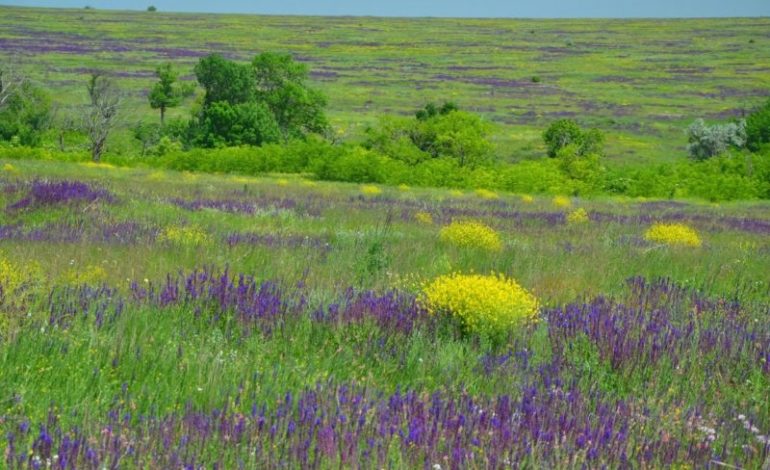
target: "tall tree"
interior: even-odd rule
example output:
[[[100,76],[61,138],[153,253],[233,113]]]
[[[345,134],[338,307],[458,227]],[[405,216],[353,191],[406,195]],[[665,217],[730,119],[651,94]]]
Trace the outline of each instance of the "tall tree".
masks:
[[[173,69],[171,63],[167,63],[157,67],[156,74],[159,80],[153,87],[148,96],[151,108],[160,110],[160,115],[161,125],[165,124],[165,114],[168,109],[178,106],[181,102],[184,95],[183,90],[176,85],[178,75]]]
[[[84,118],[84,127],[89,138],[92,160],[96,162],[100,161],[109,135],[116,125],[123,99],[122,93],[113,80],[98,71],[97,73],[92,74],[87,84],[89,103]]]
[[[253,73],[256,89],[256,99],[266,104],[274,116],[284,140],[301,137],[309,133],[325,134],[329,126],[323,111],[326,104],[326,99],[321,93],[307,85],[308,71],[306,65],[294,61],[291,55],[265,52],[255,57],[252,62]]]
[[[40,144],[42,135],[50,126],[52,118],[52,107],[49,95],[25,76],[15,60],[9,59],[0,64],[0,139],[16,141],[22,145],[33,146]]]
[[[204,103],[204,109],[214,103],[223,101],[233,105],[254,101],[254,77],[249,67],[226,59],[216,53],[200,59],[195,68],[195,73],[198,81],[205,90]]]

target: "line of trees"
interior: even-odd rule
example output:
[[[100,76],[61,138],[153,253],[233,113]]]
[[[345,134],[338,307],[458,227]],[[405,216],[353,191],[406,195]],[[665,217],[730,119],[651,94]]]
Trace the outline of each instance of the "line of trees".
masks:
[[[309,84],[309,70],[305,64],[295,61],[290,55],[264,52],[244,64],[214,53],[200,59],[194,68],[197,85],[180,81],[178,72],[168,63],[159,65],[155,71],[156,81],[148,91],[148,105],[159,112],[159,122],[142,121],[132,126],[133,136],[141,145],[141,155],[161,155],[180,149],[250,146],[305,140],[312,135],[333,143],[331,128],[325,113],[327,98]],[[86,82],[87,101],[74,113],[63,113],[45,90],[28,78],[16,60],[6,60],[0,64],[0,140],[31,147],[40,145],[43,135],[53,127],[57,130],[60,150],[64,151],[66,136],[71,133],[82,135],[95,162],[101,160],[113,130],[126,124],[124,108],[126,94],[107,73],[93,72]],[[450,159],[461,168],[475,168],[495,162],[490,139],[494,127],[476,114],[463,110],[456,103],[446,102],[440,105],[429,103],[409,117],[383,116],[376,125],[367,128],[360,144],[361,149],[412,166],[436,159]],[[741,121],[711,125],[697,119],[687,130],[688,151],[692,159],[702,162],[734,148],[756,152],[770,143],[770,104],[769,100]],[[584,130],[574,120],[562,119],[552,123],[543,134],[548,156],[557,159],[563,172],[576,179],[590,179],[602,172],[604,135],[597,129]],[[196,94],[199,89],[189,117],[168,118],[168,112]]]

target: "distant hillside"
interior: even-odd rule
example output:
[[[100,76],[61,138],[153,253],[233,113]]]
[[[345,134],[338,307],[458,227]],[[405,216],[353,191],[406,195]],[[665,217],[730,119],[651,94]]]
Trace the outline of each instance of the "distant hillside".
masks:
[[[735,117],[770,94],[770,18],[687,20],[516,20],[337,18],[178,14],[84,10],[58,10],[0,7],[0,54],[20,54],[36,76],[51,89],[58,100],[73,103],[83,100],[86,73],[95,68],[111,70],[131,92],[135,118],[156,119],[144,98],[157,64],[171,60],[190,80],[193,63],[210,51],[245,60],[262,51],[286,51],[310,65],[313,78],[329,98],[331,120],[342,137],[355,137],[365,125],[384,113],[410,113],[428,100],[451,99],[499,124],[497,135],[498,153],[505,158],[514,159],[543,155],[540,133],[550,120],[570,116],[607,132],[610,158],[616,161],[658,161],[684,158],[682,129],[695,118],[720,119]],[[187,114],[183,107],[174,113]]]

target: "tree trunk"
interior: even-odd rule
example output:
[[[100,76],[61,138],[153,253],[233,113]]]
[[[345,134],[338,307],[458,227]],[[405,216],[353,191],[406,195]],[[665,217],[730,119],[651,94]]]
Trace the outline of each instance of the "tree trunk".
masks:
[[[160,116],[161,124],[162,128],[164,126],[165,116],[166,109],[165,106],[161,106],[160,109]]]

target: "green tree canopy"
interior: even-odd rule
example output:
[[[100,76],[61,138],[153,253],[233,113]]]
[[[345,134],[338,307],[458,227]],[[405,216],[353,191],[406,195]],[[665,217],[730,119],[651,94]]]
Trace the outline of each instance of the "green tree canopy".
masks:
[[[25,80],[8,95],[0,109],[0,139],[17,142],[22,145],[33,146],[39,145],[43,134],[49,127],[52,119],[51,104],[50,96],[41,88],[29,81]]]
[[[326,99],[321,93],[307,85],[308,69],[304,64],[295,62],[290,55],[266,52],[254,57],[252,65],[256,88],[256,99],[266,104],[274,116],[284,140],[301,137],[309,133],[324,134],[328,129],[328,123],[324,114],[323,110],[326,105]]]

